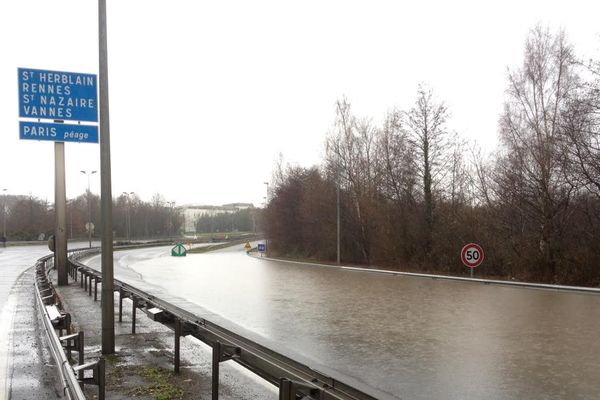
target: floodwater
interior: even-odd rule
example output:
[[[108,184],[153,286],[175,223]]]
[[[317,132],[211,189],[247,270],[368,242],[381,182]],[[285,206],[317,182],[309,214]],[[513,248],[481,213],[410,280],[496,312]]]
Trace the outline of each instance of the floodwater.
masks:
[[[266,260],[249,257],[240,249],[175,258],[169,256],[168,248],[115,252],[116,276],[133,284],[143,284],[162,294],[168,293],[235,323],[243,332],[252,332],[258,340],[302,361],[329,375],[358,385],[380,398],[425,399],[597,399],[600,392],[600,295],[572,293],[403,276]],[[97,256],[89,265],[100,264]]]

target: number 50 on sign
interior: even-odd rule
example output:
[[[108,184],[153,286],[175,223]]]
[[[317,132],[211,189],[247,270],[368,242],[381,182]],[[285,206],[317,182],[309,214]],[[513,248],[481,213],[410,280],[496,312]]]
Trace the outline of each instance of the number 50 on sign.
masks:
[[[473,243],[469,243],[462,248],[461,253],[461,260],[465,266],[472,268],[478,267],[483,262],[484,258],[484,253],[482,248],[480,245]]]

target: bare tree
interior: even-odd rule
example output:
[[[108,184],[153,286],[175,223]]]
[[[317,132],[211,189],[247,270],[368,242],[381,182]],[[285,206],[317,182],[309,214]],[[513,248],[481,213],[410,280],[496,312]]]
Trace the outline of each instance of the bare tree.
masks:
[[[376,141],[377,130],[369,118],[358,119],[351,112],[351,107],[346,98],[336,101],[336,116],[335,129],[326,140],[326,156],[329,169],[339,174],[340,185],[350,192],[360,232],[358,238],[358,245],[361,250],[365,262],[370,263],[370,232],[372,228],[372,211],[373,205],[372,201],[377,192],[380,176],[379,160],[376,156]]]
[[[417,94],[417,99],[414,105],[406,114],[406,120],[410,141],[413,148],[416,161],[416,170],[421,181],[424,207],[424,246],[425,254],[430,254],[432,245],[432,237],[434,221],[434,191],[438,183],[443,180],[449,160],[448,150],[449,146],[449,134],[446,127],[446,123],[449,116],[448,110],[443,102],[437,102],[434,98],[432,90],[420,84]]]
[[[600,61],[591,60],[584,71],[591,72],[592,79],[581,83],[571,96],[567,111],[564,113],[563,128],[568,137],[563,150],[569,155],[571,177],[575,183],[580,184],[596,197],[600,197]]]
[[[499,179],[504,198],[516,197],[524,215],[529,217],[538,230],[538,246],[541,264],[553,280],[556,275],[556,256],[560,246],[558,239],[559,218],[563,216],[575,187],[566,177],[565,158],[561,148],[565,135],[563,130],[565,113],[568,108],[569,100],[575,89],[577,78],[573,71],[574,59],[572,50],[563,31],[553,36],[547,29],[537,26],[530,33],[526,41],[524,63],[522,68],[509,74],[509,84],[505,109],[500,121],[500,137],[504,152],[501,162],[502,167]]]
[[[415,202],[415,162],[414,157],[407,133],[403,126],[403,114],[396,109],[388,113],[384,121],[378,141],[378,152],[381,163],[382,170],[382,185],[381,190],[385,197],[397,203]]]

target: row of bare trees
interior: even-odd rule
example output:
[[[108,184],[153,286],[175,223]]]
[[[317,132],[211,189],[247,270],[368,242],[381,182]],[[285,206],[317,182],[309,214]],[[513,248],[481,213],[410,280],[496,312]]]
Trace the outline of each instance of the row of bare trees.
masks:
[[[432,90],[422,85],[418,90],[414,104],[409,110],[390,110],[379,127],[370,118],[360,118],[353,113],[350,102],[344,98],[337,101],[334,127],[326,139],[325,158],[321,166],[312,168],[288,167],[276,173],[273,195],[266,213],[266,224],[272,253],[334,261],[336,257],[336,188],[340,189],[341,235],[341,260],[346,263],[375,264],[403,269],[435,271],[458,274],[466,272],[458,257],[461,247],[468,242],[479,242],[486,249],[486,260],[480,274],[540,281],[600,285],[600,245],[598,240],[600,227],[600,63],[579,61],[562,31],[554,34],[539,25],[531,31],[526,41],[523,65],[509,72],[504,110],[499,123],[499,148],[489,156],[483,156],[475,144],[468,144],[449,128],[448,106],[436,99]]]
[[[113,228],[116,238],[121,240],[128,239],[139,239],[162,238],[178,235],[182,228],[183,218],[179,212],[159,194],[155,195],[150,202],[142,201],[136,194],[122,194],[113,201]],[[52,204],[30,195],[31,196],[5,196],[2,200],[4,211],[1,216],[3,226],[5,220],[7,237],[8,241],[37,240],[41,238],[47,238],[53,231],[55,214]],[[82,239],[87,238],[86,224],[91,213],[91,221],[95,228],[92,232],[94,237],[99,237],[100,215],[100,197],[90,193],[86,193],[67,201],[67,238],[72,239]]]

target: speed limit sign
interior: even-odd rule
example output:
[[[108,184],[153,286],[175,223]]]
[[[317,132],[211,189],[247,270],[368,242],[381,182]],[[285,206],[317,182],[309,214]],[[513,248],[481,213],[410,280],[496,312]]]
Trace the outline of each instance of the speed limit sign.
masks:
[[[482,247],[477,244],[473,243],[469,243],[462,248],[461,253],[461,260],[465,266],[472,268],[478,267],[483,262],[484,258],[484,253]]]

